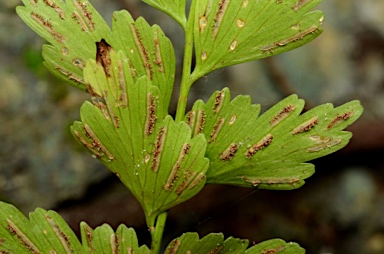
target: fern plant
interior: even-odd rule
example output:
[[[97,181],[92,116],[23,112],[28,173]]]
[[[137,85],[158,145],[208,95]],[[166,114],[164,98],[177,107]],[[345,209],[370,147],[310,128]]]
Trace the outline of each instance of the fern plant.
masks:
[[[361,116],[363,109],[358,101],[352,101],[336,108],[329,104],[322,105],[301,114],[305,103],[295,95],[288,96],[259,117],[260,106],[251,102],[249,96],[238,96],[232,99],[228,88],[214,93],[207,102],[197,100],[190,111],[186,113],[186,104],[190,89],[196,80],[217,69],[282,53],[306,44],[321,34],[324,17],[322,11],[310,11],[322,0],[263,0],[259,1],[239,0],[193,0],[186,18],[186,0],[142,0],[148,4],[165,12],[178,22],[185,32],[184,59],[178,104],[175,119],[169,115],[168,110],[175,77],[175,55],[171,42],[157,25],[151,26],[142,18],[134,20],[127,10],[114,12],[111,29],[87,0],[23,0],[24,6],[17,7],[17,12],[27,25],[50,43],[42,46],[46,67],[54,74],[90,95],[90,100],[84,102],[80,110],[81,118],[70,127],[73,136],[120,179],[141,204],[152,239],[151,247],[139,246],[134,229],[122,225],[115,230],[106,224],[93,229],[85,223],[81,223],[81,242],[57,213],[38,208],[27,218],[13,206],[5,203],[0,203],[0,253],[159,253],[168,210],[196,195],[206,184],[213,183],[265,189],[286,190],[299,188],[314,172],[314,165],[306,162],[334,152],[348,144],[352,134],[342,130]],[[164,253],[305,253],[298,244],[277,239],[268,240],[248,248],[249,241],[212,233],[200,239],[197,233],[186,233],[168,244]]]

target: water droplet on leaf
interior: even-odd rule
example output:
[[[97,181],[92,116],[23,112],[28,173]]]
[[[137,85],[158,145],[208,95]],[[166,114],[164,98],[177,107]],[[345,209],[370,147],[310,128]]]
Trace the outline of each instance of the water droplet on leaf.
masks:
[[[231,43],[230,48],[231,51],[235,50],[235,49],[237,45],[237,40],[235,40]]]
[[[200,32],[203,32],[205,29],[208,23],[207,18],[206,20],[206,16],[202,16],[201,18],[200,16],[199,23]]]
[[[62,49],[62,53],[63,55],[67,55],[68,53],[68,48],[64,47]]]
[[[245,23],[242,19],[238,19],[236,22],[237,27],[241,28],[244,27]]]
[[[300,29],[300,25],[297,23],[291,26],[292,31],[293,30],[299,30]]]
[[[320,24],[323,24],[324,20],[324,16],[322,16],[319,20]]]
[[[207,58],[207,53],[205,52],[203,52],[201,56],[201,58],[204,62]]]
[[[75,66],[80,68],[83,69],[85,68],[85,64],[83,60],[79,58],[78,59],[74,59],[72,62],[74,66],[75,64]]]
[[[150,155],[148,154],[147,154],[144,159],[144,162],[147,163],[148,163],[150,159]]]
[[[234,115],[230,118],[229,123],[231,125],[236,121],[237,117],[238,116]]]

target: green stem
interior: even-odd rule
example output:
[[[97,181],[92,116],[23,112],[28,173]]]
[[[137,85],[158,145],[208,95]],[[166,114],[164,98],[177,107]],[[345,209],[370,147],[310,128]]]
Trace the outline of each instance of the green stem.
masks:
[[[184,56],[182,75],[182,78],[180,86],[180,91],[175,119],[177,123],[182,120],[185,114],[187,103],[188,96],[191,86],[195,80],[191,79],[191,72],[193,52],[193,45],[194,17],[196,1],[192,1],[187,25],[185,37]]]
[[[151,237],[152,239],[151,248],[152,254],[156,254],[160,253],[160,249],[161,247],[163,234],[167,217],[168,213],[168,211],[164,211],[166,212],[163,212],[158,216],[156,220],[156,224],[154,228],[150,228]]]
[[[191,76],[191,72],[193,52],[193,46],[194,16],[196,1],[192,1],[186,30],[185,39],[184,57],[182,74],[182,78],[180,86],[180,91],[177,108],[175,120],[179,123],[183,119],[185,114],[188,96],[191,86],[195,80]],[[152,239],[151,248],[152,254],[156,254],[160,253],[161,244],[165,226],[166,218],[167,220],[168,211],[164,211],[157,218],[155,227],[152,219],[148,224],[150,231]]]

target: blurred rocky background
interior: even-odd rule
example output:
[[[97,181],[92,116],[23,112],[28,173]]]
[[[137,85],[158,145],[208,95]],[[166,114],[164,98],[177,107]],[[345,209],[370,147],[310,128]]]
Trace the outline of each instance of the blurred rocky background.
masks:
[[[384,100],[384,0],[333,0],[322,3],[319,7],[325,14],[324,33],[314,41],[301,48],[276,57],[240,65],[220,70],[200,80],[192,90],[191,102],[198,98],[207,99],[212,92],[225,86],[230,87],[233,95],[250,94],[254,103],[260,103],[265,110],[287,95],[295,93],[306,100],[308,109],[319,104],[330,102],[336,106],[353,99],[360,99],[365,109],[362,118],[348,129],[354,132],[352,142],[342,151],[315,161],[316,173],[301,189],[285,192],[256,190],[226,186],[208,186],[198,195],[189,201],[171,210],[164,240],[168,241],[186,231],[198,231],[202,236],[210,232],[224,232],[226,236],[232,236],[249,239],[254,243],[271,238],[281,238],[298,242],[310,253],[384,253]],[[79,119],[79,107],[87,97],[84,93],[68,86],[48,73],[42,64],[41,45],[45,42],[28,28],[15,13],[15,7],[21,4],[21,0],[7,0],[0,3],[0,199],[14,204],[26,214],[38,207],[57,210],[77,233],[79,222],[84,220],[94,227],[106,222],[115,227],[121,223],[135,227],[142,243],[148,243],[149,236],[141,209],[132,196],[113,175],[74,141],[68,129],[73,121]],[[90,1],[109,22],[113,11],[126,8],[136,17],[143,16],[152,24],[159,24],[174,43],[180,71],[183,42],[178,25],[162,13],[147,6],[139,0]]]

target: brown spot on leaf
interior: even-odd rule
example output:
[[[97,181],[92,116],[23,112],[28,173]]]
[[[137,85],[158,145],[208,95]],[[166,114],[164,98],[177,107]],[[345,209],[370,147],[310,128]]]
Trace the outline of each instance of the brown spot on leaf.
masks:
[[[206,177],[204,173],[199,173],[197,176],[188,187],[188,189],[191,189],[198,185],[201,181],[204,181],[202,180]]]
[[[211,143],[215,142],[216,139],[220,131],[224,124],[225,120],[224,118],[220,117],[218,117],[216,124],[214,126],[212,131],[210,135],[211,139],[210,138],[209,143]]]
[[[93,244],[93,234],[91,229],[87,224],[85,227],[85,230],[88,247],[89,252],[93,252],[95,250]]]
[[[62,246],[64,247],[67,253],[71,253],[72,252],[71,247],[71,243],[70,239],[61,229],[52,218],[48,215],[45,215],[46,219],[50,225],[56,235],[61,242]]]
[[[54,68],[64,75],[68,77],[68,79],[74,81],[79,84],[84,84],[84,79],[83,81],[82,77],[75,76],[74,73],[73,73],[69,71],[65,70],[58,66],[55,66]]]
[[[136,27],[134,23],[133,23],[130,25],[132,33],[134,37],[134,40],[139,50],[139,52],[143,62],[143,64],[146,70],[147,75],[152,81],[153,76],[153,72],[152,68],[153,68],[152,64],[150,62],[150,58],[149,53],[143,42],[143,40],[141,36],[140,29]]]
[[[200,17],[199,20],[199,29],[201,33],[204,32],[205,28],[207,27],[208,23],[207,19],[205,15],[204,15]]]
[[[87,124],[84,124],[84,129],[86,137],[88,137],[89,138],[91,143],[86,142],[84,145],[89,148],[92,152],[94,152],[96,156],[101,157],[104,155],[106,155],[110,161],[114,159],[114,157],[106,148],[101,142],[92,130]],[[79,137],[77,133],[75,131],[75,134]],[[81,142],[83,142],[82,139],[79,138]]]
[[[294,111],[295,107],[295,105],[289,105],[285,107],[275,116],[274,116],[272,120],[270,120],[270,124],[272,127],[275,126],[281,121],[290,115],[291,112]]]
[[[291,8],[295,11],[299,11],[300,9],[301,8],[308,3],[312,1],[313,0],[299,0],[299,1],[295,3],[295,5]]]
[[[219,2],[219,6],[216,12],[216,14],[214,18],[215,23],[213,33],[213,37],[217,37],[216,36],[220,28],[221,23],[225,14],[225,13],[230,1],[228,0],[222,0]]]
[[[164,72],[162,60],[161,51],[158,37],[158,33],[159,32],[155,31],[155,36],[154,40],[155,46],[155,50],[156,54],[155,55],[155,59],[154,61],[157,66],[158,64],[158,71],[160,72]]]
[[[181,242],[179,239],[174,239],[176,240],[173,240],[170,244],[169,248],[167,248],[167,253],[169,254],[173,254],[177,253],[179,246],[180,248]]]
[[[52,8],[58,13],[60,18],[63,19],[65,19],[65,15],[64,11],[55,3],[51,1],[53,0],[44,0],[44,3]]]
[[[317,123],[318,125],[318,117],[316,116],[303,123],[297,127],[292,131],[292,134],[295,134],[304,132],[308,131],[313,128]]]
[[[120,95],[116,104],[117,107],[124,106],[122,107],[127,107],[128,103],[127,92],[126,88],[126,84],[123,67],[121,61],[118,61],[118,71],[119,85]]]
[[[273,137],[271,134],[268,134],[264,137],[258,142],[248,149],[245,155],[249,159],[258,151],[264,148],[269,145],[272,141]]]
[[[346,112],[341,115],[337,115],[336,117],[331,120],[327,126],[327,129],[329,129],[338,124],[346,120],[348,120],[353,113],[353,111],[349,111],[351,112]]]
[[[75,0],[77,1],[73,1],[77,10],[81,13],[79,15],[79,13],[75,11],[72,16],[73,18],[77,20],[77,21],[82,27],[82,28],[84,31],[93,30],[95,29],[95,24],[92,19],[92,12],[88,10],[86,1],[82,2],[81,0]]]
[[[28,237],[28,236],[24,234],[14,222],[8,219],[7,220],[7,228],[11,234],[15,235],[16,237],[29,252],[33,254],[38,254],[42,253],[40,251]]]
[[[221,91],[217,93],[215,97],[215,100],[213,108],[214,113],[218,113],[220,110],[223,104],[225,95],[223,91]]]
[[[82,59],[78,58],[77,58],[73,60],[72,63],[73,65],[81,69],[84,69],[85,67],[85,63]]]
[[[145,132],[146,137],[153,133],[154,128],[155,126],[155,122],[157,118],[156,113],[156,106],[155,99],[151,93],[149,93],[147,97],[147,118],[145,126],[146,134]]]
[[[36,13],[32,12],[31,15],[32,19],[39,23],[41,25],[53,36],[56,41],[60,43],[64,43],[65,39],[65,37],[61,34],[57,32],[54,30],[51,22],[49,22],[49,19],[42,16]]]
[[[238,146],[236,143],[232,143],[224,152],[219,155],[220,159],[224,161],[228,161],[232,160],[233,157],[237,151],[239,147]]]
[[[179,186],[176,192],[180,196],[185,189],[191,182],[195,177],[197,173],[198,172],[194,172],[186,171],[183,175],[184,180],[183,181]]]
[[[185,143],[182,148],[178,158],[172,169],[171,173],[170,173],[168,178],[164,187],[165,190],[169,190],[173,188],[174,183],[177,179],[179,174],[179,172],[181,169],[181,164],[183,161],[185,157],[185,155],[189,153],[190,145],[191,144]]]
[[[161,127],[159,131],[159,133],[156,140],[155,148],[153,152],[152,164],[151,167],[154,172],[157,172],[159,165],[159,161],[164,144],[165,143],[166,129],[165,127]]]
[[[97,51],[96,56],[96,62],[102,66],[107,76],[110,77],[110,72],[109,68],[111,63],[110,56],[110,52],[112,48],[103,38],[100,42],[96,42]]]

